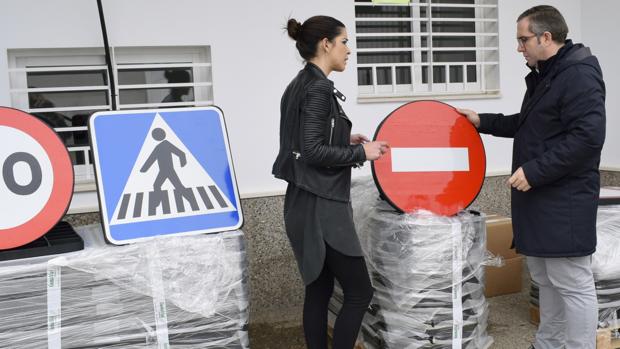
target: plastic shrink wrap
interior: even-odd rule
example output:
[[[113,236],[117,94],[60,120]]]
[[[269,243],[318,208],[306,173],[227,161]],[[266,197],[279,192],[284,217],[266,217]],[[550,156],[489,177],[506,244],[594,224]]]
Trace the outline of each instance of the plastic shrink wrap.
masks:
[[[603,328],[607,323],[614,322],[618,323],[618,318],[620,314],[620,205],[613,205],[611,206],[599,206],[597,217],[597,249],[592,258],[592,268],[596,283],[597,296],[599,305],[599,319]]]
[[[14,349],[71,348],[248,348],[248,276],[243,233],[239,231],[193,236],[159,238],[126,246],[108,246],[103,241],[100,226],[93,225],[76,229],[85,240],[86,247],[83,251],[61,255],[51,259],[37,258],[0,263],[0,347]]]
[[[487,255],[484,217],[464,212],[452,217],[437,216],[427,212],[400,214],[380,198],[374,183],[370,180],[358,180],[353,183],[352,198],[356,226],[365,255],[375,294],[363,322],[361,331],[363,343],[368,349],[377,348],[428,348],[439,349],[456,347],[475,349],[488,348],[493,342],[487,333],[488,305],[484,296],[484,265],[498,263]],[[337,313],[343,298],[341,289],[337,288],[330,309],[333,314]]]

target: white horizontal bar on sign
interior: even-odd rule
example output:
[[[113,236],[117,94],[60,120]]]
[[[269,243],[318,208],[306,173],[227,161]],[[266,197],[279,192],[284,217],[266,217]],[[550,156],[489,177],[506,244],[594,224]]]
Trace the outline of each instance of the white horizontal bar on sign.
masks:
[[[468,148],[452,148],[417,147],[413,148],[391,148],[392,166],[392,172],[437,172],[460,171],[469,171],[469,165]]]

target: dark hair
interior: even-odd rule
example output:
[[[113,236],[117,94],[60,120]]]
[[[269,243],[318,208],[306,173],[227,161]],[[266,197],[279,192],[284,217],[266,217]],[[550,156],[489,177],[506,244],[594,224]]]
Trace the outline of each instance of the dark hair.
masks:
[[[164,77],[171,83],[179,83],[190,82],[191,79],[189,71],[185,70],[173,69],[167,69],[164,73]]]
[[[316,56],[317,43],[324,38],[326,38],[331,41],[337,36],[341,34],[342,30],[345,26],[342,22],[332,17],[331,16],[314,16],[306,20],[303,24],[292,18],[288,20],[286,29],[290,37],[296,41],[296,47],[303,59],[308,60]]]
[[[525,18],[529,18],[529,27],[528,29],[539,37],[545,32],[551,33],[552,39],[554,41],[561,44],[565,41],[569,30],[564,18],[560,12],[555,7],[547,5],[540,5],[531,8],[522,13],[518,18],[517,22],[518,22]]]

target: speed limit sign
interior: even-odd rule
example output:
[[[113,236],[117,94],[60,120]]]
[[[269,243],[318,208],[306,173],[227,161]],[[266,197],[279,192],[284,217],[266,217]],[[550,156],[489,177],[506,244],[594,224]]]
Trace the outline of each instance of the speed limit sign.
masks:
[[[46,233],[62,218],[69,206],[73,191],[73,167],[66,148],[54,130],[38,118],[16,109],[0,107],[0,186],[0,250],[22,246],[38,238]]]

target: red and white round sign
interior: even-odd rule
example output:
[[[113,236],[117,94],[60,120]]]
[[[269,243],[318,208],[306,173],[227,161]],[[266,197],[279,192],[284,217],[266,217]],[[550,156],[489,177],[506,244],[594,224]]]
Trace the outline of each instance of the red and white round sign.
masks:
[[[0,249],[8,249],[21,246],[35,240],[46,233],[61,219],[68,209],[73,192],[74,177],[72,164],[66,148],[56,133],[41,120],[20,110],[0,106],[0,137],[2,144],[0,151]]]
[[[455,214],[469,205],[477,196],[483,183],[486,167],[486,159],[483,143],[475,127],[451,106],[440,102],[430,101],[418,101],[403,105],[387,116],[379,126],[373,140],[386,141],[390,144],[390,151],[372,164],[373,177],[384,198],[394,207],[403,212],[409,212],[421,209],[430,211],[436,214],[449,216]]]

